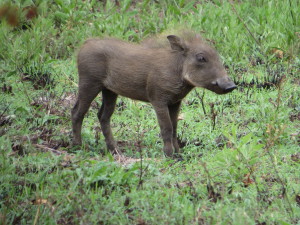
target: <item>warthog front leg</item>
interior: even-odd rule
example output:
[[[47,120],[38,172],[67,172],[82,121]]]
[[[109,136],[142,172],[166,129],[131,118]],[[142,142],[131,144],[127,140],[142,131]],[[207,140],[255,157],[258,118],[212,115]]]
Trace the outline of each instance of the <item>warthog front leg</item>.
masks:
[[[174,152],[173,149],[173,127],[169,112],[169,109],[167,105],[163,105],[159,103],[152,103],[156,113],[160,127],[162,139],[163,139],[164,145],[163,149],[166,156],[171,157],[172,157]]]
[[[172,123],[173,131],[173,145],[175,149],[175,153],[179,153],[179,147],[177,137],[177,127],[179,111],[180,111],[181,101],[178,102],[168,107],[169,109],[170,118]]]

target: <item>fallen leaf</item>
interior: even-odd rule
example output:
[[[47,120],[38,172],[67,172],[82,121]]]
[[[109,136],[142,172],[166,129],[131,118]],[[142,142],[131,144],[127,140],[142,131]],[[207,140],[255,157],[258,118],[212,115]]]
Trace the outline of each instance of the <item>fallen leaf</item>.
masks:
[[[47,204],[48,202],[48,200],[46,199],[39,198],[34,200],[33,199],[32,204],[37,205]]]
[[[271,50],[272,54],[276,55],[274,56],[280,59],[282,59],[284,55],[284,52],[281,50],[275,48]]]
[[[178,116],[178,120],[184,120],[184,114],[179,114]]]
[[[250,178],[250,173],[244,175],[244,179],[243,182],[245,187],[248,187],[249,185],[254,183],[254,180]]]
[[[37,7],[33,6],[29,6],[29,7],[24,8],[23,12],[25,10],[27,10],[26,17],[29,21],[30,20],[38,16],[38,14]]]

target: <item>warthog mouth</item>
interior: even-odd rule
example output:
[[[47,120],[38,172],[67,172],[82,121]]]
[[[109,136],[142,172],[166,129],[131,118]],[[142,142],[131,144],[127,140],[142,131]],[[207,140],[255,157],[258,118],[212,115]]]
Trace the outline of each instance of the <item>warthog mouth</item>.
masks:
[[[235,84],[231,86],[226,88],[225,90],[224,88],[224,93],[228,93],[233,91],[233,90],[237,88],[237,86]]]

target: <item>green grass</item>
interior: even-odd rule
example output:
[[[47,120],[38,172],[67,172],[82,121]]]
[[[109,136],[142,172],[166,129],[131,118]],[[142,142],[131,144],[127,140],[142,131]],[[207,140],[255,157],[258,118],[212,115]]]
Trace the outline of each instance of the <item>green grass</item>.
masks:
[[[299,1],[251,0],[229,2],[220,0],[208,1],[169,0],[157,1],[148,0],[100,1],[56,1],[3,1],[1,9],[9,6],[15,9],[7,14],[0,10],[1,19],[0,32],[0,224],[256,224],[300,224],[300,87],[300,30]],[[178,133],[183,145],[182,152],[183,161],[178,162],[164,157],[155,114],[150,105],[120,97],[112,122],[114,135],[128,161],[117,162],[107,151],[96,114],[101,102],[101,97],[96,99],[84,121],[82,149],[76,150],[70,147],[71,133],[70,113],[77,90],[76,52],[86,38],[111,36],[137,43],[152,35],[169,32],[183,27],[190,27],[197,31],[217,48],[230,74],[239,85],[239,89],[223,97],[199,88],[191,92],[183,102]],[[30,9],[37,9],[37,16],[29,20],[28,13]],[[18,22],[12,27],[11,17],[16,16]],[[283,55],[272,54],[279,49]],[[140,163],[141,152],[144,160]]]

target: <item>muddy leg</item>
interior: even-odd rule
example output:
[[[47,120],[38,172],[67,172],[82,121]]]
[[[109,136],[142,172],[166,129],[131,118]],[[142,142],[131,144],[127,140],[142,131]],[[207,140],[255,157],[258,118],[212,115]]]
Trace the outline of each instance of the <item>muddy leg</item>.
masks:
[[[85,84],[87,85],[83,85],[79,86],[79,91],[77,100],[75,105],[73,109],[72,110],[72,123],[73,139],[73,143],[72,141],[73,146],[82,144],[81,135],[82,123],[85,115],[89,108],[91,103],[101,90],[100,86]]]
[[[173,133],[173,129],[171,119],[169,114],[169,110],[167,105],[157,104],[153,103],[153,106],[155,110],[157,116],[161,131],[161,134],[163,139],[164,145],[163,149],[166,156],[171,157],[173,156],[173,145],[172,141]]]
[[[178,102],[178,103],[171,105],[168,107],[169,109],[170,118],[172,123],[173,129],[173,140],[172,138],[174,149],[175,147],[175,153],[179,153],[179,147],[177,137],[177,128],[178,116],[180,108],[181,102]]]
[[[110,124],[110,120],[115,108],[115,106],[118,95],[113,92],[106,89],[105,88],[102,92],[103,96],[102,106],[98,112],[98,118],[100,122],[102,131],[105,138],[106,143],[108,150],[114,153],[116,146],[112,133]]]

